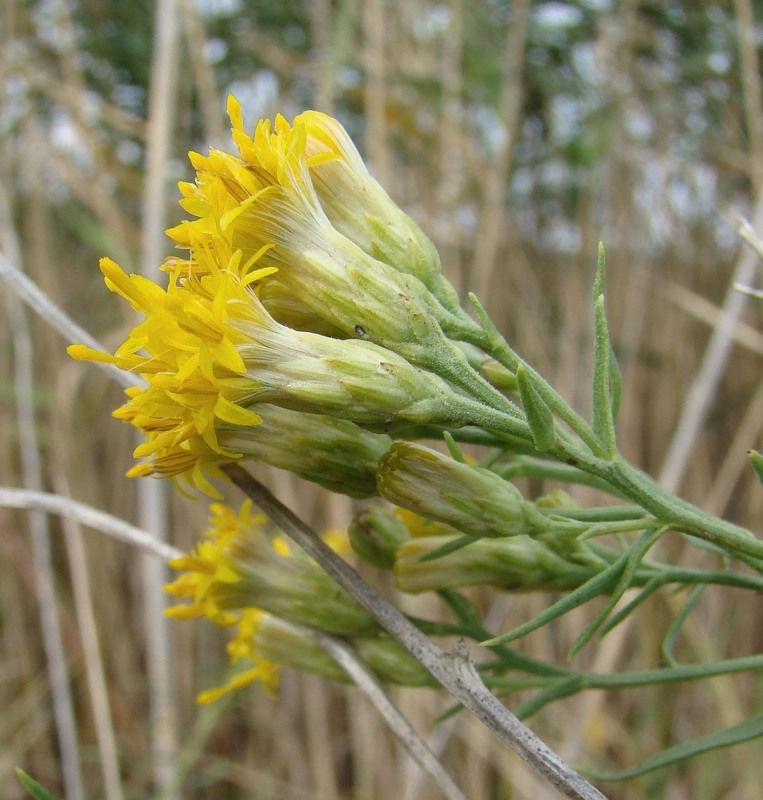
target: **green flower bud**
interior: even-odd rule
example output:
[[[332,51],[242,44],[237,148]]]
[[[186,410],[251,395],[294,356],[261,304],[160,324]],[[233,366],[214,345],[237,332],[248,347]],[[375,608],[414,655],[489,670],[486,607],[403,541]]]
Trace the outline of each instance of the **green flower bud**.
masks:
[[[479,373],[496,388],[506,393],[517,391],[517,382],[516,375],[492,358],[485,358],[479,365]]]
[[[431,560],[422,559],[455,540],[456,536],[436,536],[410,539],[398,548],[394,568],[397,584],[402,591],[416,593],[473,586],[490,585],[509,591],[529,592],[542,590],[567,591],[579,586],[607,566],[600,562],[584,543],[566,544],[564,552],[558,552],[547,543],[525,536],[500,539],[479,539],[456,551]]]
[[[259,657],[286,667],[331,678],[343,682],[351,682],[347,674],[323,648],[301,630],[288,622],[270,615],[263,615],[259,620],[252,639],[251,648]],[[360,637],[352,639],[350,643],[355,649],[359,657],[374,673],[383,682],[407,686],[418,686],[433,685],[433,680],[429,674],[402,646],[385,634],[381,633],[371,638]]]
[[[538,533],[548,527],[545,521],[523,497],[515,487],[490,471],[463,463],[424,446],[407,442],[396,442],[380,461],[377,476],[377,485],[381,496],[395,504],[424,516],[450,525],[465,534],[477,537],[495,537],[514,536]]]
[[[392,440],[384,434],[372,433],[349,421],[317,414],[309,414],[265,404],[257,407],[261,421],[260,425],[246,427],[222,426],[218,432],[218,442],[227,451],[242,453],[244,457],[263,461],[275,467],[289,471],[338,493],[360,498],[377,495],[375,475],[379,459],[388,449]]]
[[[379,506],[367,506],[355,516],[348,529],[348,533],[351,545],[356,554],[369,563],[390,570],[394,563],[396,549],[410,537],[407,527],[401,520]]]
[[[334,227],[368,254],[402,272],[416,276],[447,308],[457,308],[458,301],[455,291],[441,274],[440,258],[433,244],[414,221],[398,207],[383,188],[369,173],[360,155],[344,129],[335,119],[316,111],[307,111],[295,118],[294,125],[304,125],[306,130],[306,153],[311,164],[310,173],[315,190],[323,210]]]
[[[538,508],[551,509],[559,508],[564,509],[571,509],[578,508],[578,505],[566,491],[560,488],[556,488],[535,500],[535,504]]]

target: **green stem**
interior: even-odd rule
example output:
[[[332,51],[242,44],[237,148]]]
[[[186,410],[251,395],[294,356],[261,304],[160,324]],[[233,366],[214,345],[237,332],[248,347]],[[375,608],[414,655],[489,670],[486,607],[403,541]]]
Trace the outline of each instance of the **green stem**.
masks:
[[[552,701],[584,691],[593,689],[608,690],[646,686],[704,679],[729,674],[763,669],[763,654],[702,664],[682,665],[661,669],[611,674],[579,673],[548,682],[545,688],[529,701],[518,708],[515,714],[522,719],[526,719]],[[496,676],[491,681],[491,686],[499,689],[500,683]],[[510,686],[510,678],[505,682]]]
[[[643,508],[637,505],[621,506],[605,506],[589,508],[549,508],[541,507],[537,510],[546,515],[554,517],[561,517],[572,520],[588,522],[610,522],[630,520],[640,520],[646,524],[655,521],[650,517],[646,518]]]
[[[722,585],[755,591],[763,591],[763,577],[724,569],[713,570],[678,567],[657,562],[644,560],[640,565],[633,579],[633,586],[647,587],[654,581],[660,586],[668,584],[701,585]],[[612,548],[593,542],[588,545],[598,557],[608,564],[612,564],[622,558],[622,553]]]
[[[700,664],[681,665],[663,669],[611,674],[588,674],[583,676],[583,689],[606,689],[643,686],[716,677],[722,675],[763,669],[763,654]]]
[[[555,462],[529,455],[512,455],[511,459],[499,467],[494,467],[493,471],[508,480],[518,477],[527,477],[558,481],[564,483],[590,486],[611,494],[618,494],[609,484],[597,477],[572,466],[563,463]],[[460,436],[458,440],[464,440]]]
[[[657,482],[640,470],[626,462],[619,454],[611,459],[598,458],[583,448],[559,442],[550,455],[561,461],[602,479],[624,497],[638,504],[663,524],[721,547],[730,554],[738,557],[749,556],[744,560],[759,571],[763,571],[763,541],[757,539],[751,531],[713,516],[664,490]],[[477,424],[532,440],[532,435],[527,424],[513,418],[508,418],[496,410],[484,408],[479,411],[472,406],[471,411],[480,418],[474,420]]]
[[[485,330],[477,328],[473,339],[467,340],[472,344],[480,347],[502,365],[516,374],[519,369],[524,370],[534,389],[552,412],[573,431],[594,455],[603,456],[606,452],[601,442],[583,418],[569,406],[553,387],[530,365],[516,354],[498,331],[475,296],[469,295]],[[559,433],[569,446],[571,442],[560,429]]]
[[[578,466],[605,480],[658,519],[678,530],[722,547],[727,551],[741,553],[763,560],[763,541],[757,539],[751,531],[711,515],[666,491],[652,478],[626,462],[619,455],[610,461],[593,460]],[[763,561],[752,565],[763,571]]]
[[[667,492],[653,479],[627,462],[617,452],[611,458],[604,458],[602,446],[594,432],[548,383],[516,354],[500,334],[476,299],[471,297],[484,331],[472,342],[513,372],[522,367],[531,378],[533,387],[556,416],[567,424],[580,438],[585,447],[566,441],[558,441],[550,456],[604,480],[625,497],[639,505],[663,523],[683,532],[723,548],[728,553],[740,558],[759,571],[763,571],[763,542],[747,529],[705,513],[695,506]]]

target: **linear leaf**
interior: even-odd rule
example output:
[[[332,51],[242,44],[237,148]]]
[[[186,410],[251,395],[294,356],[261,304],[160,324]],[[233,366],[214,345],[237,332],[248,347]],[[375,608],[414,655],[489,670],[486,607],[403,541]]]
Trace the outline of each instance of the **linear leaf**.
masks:
[[[592,424],[593,430],[607,457],[613,457],[616,451],[614,420],[614,386],[620,393],[620,384],[619,371],[613,356],[613,352],[608,330],[603,290],[605,270],[604,246],[600,244],[597,273],[594,285],[594,354],[593,377],[593,403]]]
[[[36,800],[55,800],[52,794],[51,794],[35,780],[28,775],[21,768],[16,768],[17,776],[24,787],[32,796]]]
[[[525,369],[522,365],[517,370],[516,375],[519,393],[528,423],[530,427],[534,443],[540,452],[547,452],[553,448],[556,440],[554,428],[554,418],[549,408],[534,389]]]
[[[763,736],[763,714],[759,714],[743,723],[670,747],[651,757],[635,768],[617,773],[608,773],[585,770],[586,774],[595,780],[604,781],[617,781],[636,777],[716,749],[727,747]]]

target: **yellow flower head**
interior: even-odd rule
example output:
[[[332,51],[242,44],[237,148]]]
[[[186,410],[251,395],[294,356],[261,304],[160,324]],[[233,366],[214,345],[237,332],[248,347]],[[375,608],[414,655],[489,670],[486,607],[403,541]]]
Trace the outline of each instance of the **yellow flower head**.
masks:
[[[157,475],[179,477],[219,498],[208,477],[221,474],[220,465],[245,456],[263,457],[265,436],[249,448],[249,433],[262,422],[263,403],[378,429],[404,422],[456,426],[469,422],[451,386],[434,372],[450,362],[441,353],[464,358],[443,331],[444,321],[456,319],[408,266],[390,267],[397,260],[377,241],[376,226],[404,242],[417,241],[404,216],[371,178],[341,125],[318,112],[306,112],[290,124],[282,117],[259,122],[252,136],[244,132],[240,105],[230,97],[229,110],[238,157],[212,149],[207,156],[191,153],[197,181],[181,184],[182,206],[196,218],[167,231],[188,253],[188,258],[169,257],[163,266],[169,277],[166,289],[139,275],[129,275],[108,258],[100,264],[107,286],[145,317],[112,355],[74,344],[68,351],[75,358],[109,362],[141,375],[148,384],[128,390],[128,400],[114,415],[138,428],[147,438],[134,452],[142,461],[127,473],[132,476]],[[346,464],[363,463],[358,483],[328,468],[326,482],[356,496],[372,495],[367,466],[377,461],[381,444],[365,441],[359,458],[346,458]],[[315,480],[321,469],[296,470],[291,462],[287,468]]]
[[[243,687],[256,683],[261,683],[270,696],[274,696],[279,683],[281,667],[279,663],[264,657],[259,653],[255,645],[255,636],[262,620],[268,615],[256,608],[249,608],[241,610],[236,626],[236,635],[228,644],[231,665],[242,661],[251,665],[243,671],[237,673],[222,685],[202,692],[197,696],[198,704],[208,704]]]
[[[135,457],[148,459],[130,470],[129,475],[182,475],[192,484],[219,498],[204,474],[217,474],[219,465],[252,453],[268,459],[265,436],[248,444],[249,432],[263,421],[259,411],[264,403],[362,425],[384,426],[400,420],[415,422],[452,422],[452,391],[439,377],[415,368],[402,357],[370,342],[338,339],[285,327],[270,316],[251,285],[272,272],[270,267],[251,269],[240,250],[231,253],[226,245],[197,245],[191,262],[175,261],[166,291],[140,276],[129,275],[107,258],[100,263],[107,284],[146,316],[112,356],[80,345],[69,347],[69,353],[76,358],[105,361],[141,374],[149,385],[128,390],[128,402],[113,413],[145,433],[146,441],[135,449]],[[347,425],[341,427],[316,419],[314,436],[308,437],[318,456],[323,449],[329,462],[325,474],[331,486],[345,484],[349,494],[367,496],[374,493],[370,472],[388,443]],[[359,481],[349,481],[329,451],[338,445],[348,468],[357,463]],[[287,468],[320,481],[321,467],[301,469],[291,461]],[[273,450],[273,463],[283,465],[283,453]],[[295,435],[306,427],[298,423]]]
[[[221,504],[212,504],[211,528],[192,553],[170,562],[172,567],[184,573],[164,588],[171,594],[191,601],[168,610],[167,615],[181,619],[205,617],[222,626],[238,624],[241,609],[258,608],[294,623],[308,625],[333,633],[348,635],[377,629],[374,620],[311,559],[299,551],[294,552],[286,539],[263,529],[263,517],[252,513],[251,504],[247,501],[238,513]]]
[[[165,586],[165,591],[176,597],[192,599],[190,603],[173,607],[166,611],[167,616],[179,619],[206,617],[217,624],[227,626],[236,624],[239,619],[239,611],[247,605],[238,589],[244,578],[243,566],[234,555],[236,542],[243,534],[260,538],[264,536],[263,529],[265,517],[252,513],[251,501],[245,501],[238,514],[226,505],[216,503],[211,505],[210,528],[191,554],[170,561],[171,568],[184,572],[176,580]]]
[[[290,124],[281,116],[259,122],[252,136],[244,130],[240,105],[230,96],[228,106],[238,157],[211,148],[209,155],[190,154],[197,175],[195,183],[181,183],[182,206],[195,217],[167,231],[180,247],[194,249],[199,240],[224,240],[231,249],[242,252],[244,264],[256,255],[263,266],[277,267],[278,275],[265,278],[262,290],[281,320],[315,332],[338,331],[344,336],[365,338],[407,355],[424,353],[444,337],[439,325],[454,324],[455,293],[443,283],[436,252],[428,240],[369,175],[348,136],[337,122],[317,112],[305,112]],[[265,287],[272,279],[280,286],[275,296]],[[416,348],[411,344],[422,337],[425,341]]]
[[[231,253],[222,246],[213,252],[202,248],[197,253],[207,272],[199,277],[192,265],[183,270],[181,261],[174,268],[167,291],[139,275],[128,275],[111,259],[102,259],[101,268],[108,288],[122,296],[145,317],[112,356],[81,345],[73,345],[67,350],[74,358],[110,362],[126,370],[140,373],[149,385],[128,390],[129,402],[115,411],[113,416],[128,421],[146,434],[147,441],[135,450],[136,457],[152,456],[154,462],[149,471],[141,464],[130,475],[153,473],[173,475],[187,472],[195,483],[214,493],[200,470],[206,459],[211,465],[241,456],[221,448],[217,435],[218,425],[252,426],[260,423],[260,417],[245,406],[251,391],[251,381],[246,378],[247,368],[237,348],[247,338],[229,323],[246,302],[248,291],[244,282],[237,277],[241,261],[241,252]],[[252,282],[273,270],[260,269],[247,272],[246,281]]]

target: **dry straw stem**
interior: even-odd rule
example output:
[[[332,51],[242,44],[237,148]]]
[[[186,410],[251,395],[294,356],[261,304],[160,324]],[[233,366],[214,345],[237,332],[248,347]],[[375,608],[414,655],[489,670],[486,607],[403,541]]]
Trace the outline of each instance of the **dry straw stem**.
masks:
[[[158,265],[162,262],[167,214],[167,166],[169,161],[174,117],[173,109],[176,92],[178,52],[178,19],[175,0],[160,0],[155,6],[146,149],[146,169],[142,201],[142,231],[140,273],[150,278],[155,277]],[[159,792],[165,800],[178,797],[173,782],[173,765],[178,749],[178,724],[176,715],[169,621],[162,615],[167,601],[162,589],[167,577],[166,565],[153,559],[143,559],[141,566],[147,646],[146,661],[149,681],[154,775]],[[158,538],[167,539],[167,497],[164,484],[152,482],[141,482],[138,488],[138,518],[141,526],[152,531]]]
[[[84,800],[84,784],[78,756],[78,736],[70,685],[69,675],[59,617],[48,525],[45,515],[34,513],[29,518],[36,586],[39,603],[40,622],[54,711],[55,722],[61,757],[63,782],[70,800]],[[9,292],[6,297],[6,307],[13,347],[13,368],[16,420],[18,430],[22,480],[29,490],[39,490],[43,483],[41,458],[37,447],[38,437],[34,399],[33,346],[24,309]],[[4,192],[0,192],[0,210],[1,216],[0,242],[20,261],[21,251],[11,219],[10,207]]]
[[[733,280],[724,302],[722,322],[717,326],[706,351],[702,366],[692,385],[680,420],[663,465],[659,481],[668,491],[677,491],[687,466],[689,455],[703,423],[728,359],[736,325],[745,307],[747,296],[734,289],[734,284],[749,285],[758,266],[754,251],[745,249],[738,259]],[[744,95],[746,126],[749,143],[749,177],[758,194],[752,226],[757,231],[763,227],[763,184],[760,169],[763,147],[761,87],[758,57],[753,34],[753,10],[749,0],[736,0],[737,27],[742,68],[742,86]]]
[[[63,496],[39,491],[0,487],[0,506],[24,510],[37,510],[58,515],[99,531],[139,549],[147,554],[167,561],[184,555],[179,549],[157,539],[150,533],[119,518],[88,505]]]
[[[390,700],[369,670],[355,657],[350,648],[339,640],[315,630],[304,628],[303,632],[320,644],[345,671],[362,692],[374,705],[395,736],[403,745],[412,757],[440,788],[444,796],[449,800],[465,800],[464,796],[440,764],[436,757]]]
[[[233,464],[222,468],[231,479],[275,524],[320,565],[434,676],[444,688],[487,727],[565,796],[579,800],[601,800],[605,797],[564,762],[512,714],[485,687],[469,658],[465,643],[460,642],[451,654],[444,652],[371,587],[303,522],[239,465]]]
[[[689,456],[702,426],[726,365],[733,342],[737,323],[741,316],[748,298],[734,287],[735,283],[750,284],[759,263],[755,252],[745,247],[738,259],[733,278],[723,304],[722,316],[714,331],[704,357],[702,365],[691,387],[673,438],[660,473],[659,482],[668,492],[675,492],[678,488],[688,463]],[[763,228],[763,194],[758,199],[753,225],[756,230]]]
[[[86,675],[88,692],[98,748],[98,760],[103,780],[103,800],[124,800],[125,794],[122,786],[119,751],[112,713],[112,703],[99,639],[91,574],[88,566],[85,536],[79,523],[64,517],[61,521],[71,579],[71,586]],[[66,483],[66,475],[58,474],[56,483]]]
[[[94,349],[101,350],[106,349],[87,332],[79,326],[30,279],[4,255],[0,252],[0,280],[4,281],[13,293],[60,334],[68,344],[82,343]],[[96,363],[108,376],[126,388],[134,386],[143,379],[138,376],[124,371],[112,364]]]
[[[491,168],[485,176],[485,187],[479,231],[477,235],[474,253],[473,290],[478,297],[487,297],[492,286],[499,246],[499,236],[504,222],[504,206],[502,198],[508,179],[515,140],[520,118],[522,93],[522,67],[526,45],[530,11],[530,0],[522,0],[512,5],[512,21],[508,26],[504,57],[499,113],[501,118],[503,139]]]

